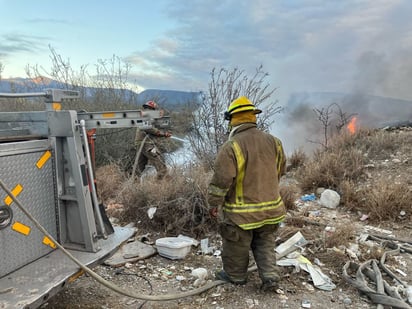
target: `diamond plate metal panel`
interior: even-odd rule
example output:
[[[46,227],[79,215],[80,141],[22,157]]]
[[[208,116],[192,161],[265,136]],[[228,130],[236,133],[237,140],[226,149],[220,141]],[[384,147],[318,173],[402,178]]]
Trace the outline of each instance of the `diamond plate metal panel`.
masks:
[[[57,227],[56,200],[55,196],[53,163],[52,158],[46,161],[42,167],[38,168],[36,164],[47,149],[29,150],[22,150],[22,153],[10,155],[3,155],[0,151],[0,177],[9,189],[13,190],[19,183],[22,187],[22,191],[16,196],[21,203],[34,218],[57,240]],[[0,230],[0,259],[2,262],[0,265],[0,277],[5,275],[45,255],[54,249],[49,246],[43,244],[44,235],[40,232],[26,215],[12,202],[9,206],[13,212],[13,219],[10,226]],[[11,228],[16,222],[30,228],[30,232],[26,235]],[[0,205],[6,205],[5,199],[7,195],[4,191],[0,189]]]

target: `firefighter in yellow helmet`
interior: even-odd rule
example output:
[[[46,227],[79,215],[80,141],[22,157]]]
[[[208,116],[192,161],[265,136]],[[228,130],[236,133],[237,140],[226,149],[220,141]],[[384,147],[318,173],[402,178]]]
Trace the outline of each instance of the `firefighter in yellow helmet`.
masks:
[[[276,289],[280,278],[276,265],[276,258],[274,248],[276,238],[275,233],[280,223],[285,217],[286,211],[279,190],[280,177],[284,174],[286,161],[281,141],[277,138],[258,129],[256,123],[256,114],[262,113],[249,99],[243,96],[232,102],[225,113],[225,119],[230,121],[231,130],[228,141],[221,146],[215,161],[214,173],[208,188],[208,201],[211,216],[219,218],[219,231],[223,240],[222,260],[223,270],[216,272],[216,278],[238,284],[245,284],[247,280],[247,270],[249,263],[249,250],[252,250],[262,284],[262,290]]]

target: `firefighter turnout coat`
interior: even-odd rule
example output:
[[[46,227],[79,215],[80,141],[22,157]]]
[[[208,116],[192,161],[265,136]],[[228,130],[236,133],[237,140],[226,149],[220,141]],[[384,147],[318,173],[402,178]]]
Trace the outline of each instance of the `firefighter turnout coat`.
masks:
[[[232,222],[244,230],[259,228],[267,224],[276,224],[282,221],[287,213],[279,192],[279,180],[285,171],[286,159],[281,141],[275,137],[258,129],[254,123],[244,123],[235,128],[227,142],[223,144],[216,158],[214,174],[208,188],[208,202],[210,207],[217,207],[223,211],[223,220]]]

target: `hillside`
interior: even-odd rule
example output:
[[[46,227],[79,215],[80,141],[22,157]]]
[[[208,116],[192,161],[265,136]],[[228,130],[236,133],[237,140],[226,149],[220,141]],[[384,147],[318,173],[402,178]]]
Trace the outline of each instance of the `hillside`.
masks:
[[[171,90],[151,89],[147,89],[139,93],[128,89],[117,89],[77,86],[76,87],[66,84],[44,77],[39,77],[34,79],[25,78],[3,79],[0,80],[0,92],[7,93],[41,92],[48,88],[65,89],[70,89],[80,91],[83,100],[89,100],[98,94],[98,97],[113,97],[113,94],[124,102],[134,104],[140,107],[144,103],[150,100],[154,100],[161,104],[163,108],[172,110],[173,109],[185,107],[190,102],[198,105],[202,99],[202,93],[198,92]]]

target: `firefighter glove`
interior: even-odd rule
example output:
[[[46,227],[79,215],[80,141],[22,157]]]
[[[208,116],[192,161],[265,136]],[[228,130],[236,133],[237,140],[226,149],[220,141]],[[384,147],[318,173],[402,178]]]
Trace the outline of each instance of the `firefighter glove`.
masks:
[[[218,208],[216,207],[212,207],[214,208],[210,208],[209,213],[212,218],[217,218],[218,216]]]

